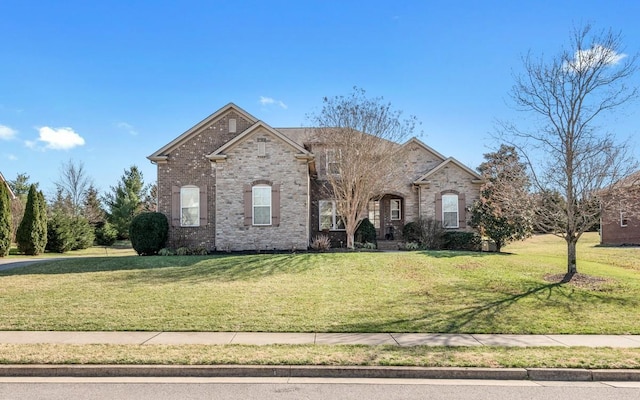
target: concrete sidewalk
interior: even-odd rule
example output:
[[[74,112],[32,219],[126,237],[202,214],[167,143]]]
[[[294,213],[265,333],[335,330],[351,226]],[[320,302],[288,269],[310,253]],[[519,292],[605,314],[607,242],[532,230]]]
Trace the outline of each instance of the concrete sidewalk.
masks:
[[[414,346],[495,346],[518,347],[546,347],[550,346],[571,347],[599,347],[640,348],[640,335],[522,335],[500,334],[433,334],[411,333],[278,333],[256,332],[151,332],[129,331],[108,332],[60,331],[0,331],[0,343],[13,344],[118,344],[145,345],[162,344],[173,345],[192,344],[215,345],[235,344],[254,345],[285,344],[328,345],[389,345],[405,347]]]

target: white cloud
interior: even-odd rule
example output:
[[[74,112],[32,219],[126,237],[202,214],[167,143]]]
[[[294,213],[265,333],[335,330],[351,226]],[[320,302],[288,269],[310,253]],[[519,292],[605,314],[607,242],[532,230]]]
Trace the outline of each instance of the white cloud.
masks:
[[[13,154],[9,154],[7,157],[10,161],[14,161],[18,160],[18,157]]]
[[[612,49],[604,47],[600,45],[595,45],[590,49],[576,51],[573,61],[565,61],[564,68],[568,70],[583,71],[598,65],[616,65],[628,55],[618,53]]]
[[[0,125],[0,139],[5,140],[9,140],[13,138],[17,133],[18,132],[8,126]]]
[[[38,129],[40,134],[38,140],[46,144],[45,148],[55,150],[67,150],[75,147],[84,145],[86,141],[69,127],[58,128],[42,127]],[[36,143],[32,141],[25,142],[28,147],[35,147]]]
[[[134,128],[133,126],[125,122],[120,122],[116,124],[117,129],[118,128],[127,131],[129,134],[133,136],[137,136],[139,134],[138,133]]]
[[[285,103],[279,100],[275,100],[275,99],[268,97],[260,96],[260,98],[259,103],[264,106],[271,105],[277,105],[283,109],[287,109],[288,107]]]

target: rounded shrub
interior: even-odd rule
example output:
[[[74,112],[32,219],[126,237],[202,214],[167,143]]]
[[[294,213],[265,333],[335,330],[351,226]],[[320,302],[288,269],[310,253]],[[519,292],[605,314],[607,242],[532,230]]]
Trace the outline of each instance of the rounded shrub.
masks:
[[[156,212],[145,212],[134,217],[129,228],[129,234],[132,246],[139,255],[153,255],[158,253],[158,251],[164,247],[167,240],[169,227],[167,219],[164,214]]]
[[[363,243],[369,243],[376,244],[376,230],[374,226],[367,217],[360,224],[357,229],[355,233],[355,241]]]

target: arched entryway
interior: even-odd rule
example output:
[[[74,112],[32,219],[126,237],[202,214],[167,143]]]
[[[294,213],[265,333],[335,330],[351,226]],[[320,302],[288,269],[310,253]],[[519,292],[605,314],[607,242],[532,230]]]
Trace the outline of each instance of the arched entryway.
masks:
[[[390,193],[375,199],[369,201],[368,214],[369,219],[376,229],[377,237],[378,241],[385,240],[396,240],[400,239],[403,226],[404,226],[404,212],[405,204],[403,196],[396,194]]]

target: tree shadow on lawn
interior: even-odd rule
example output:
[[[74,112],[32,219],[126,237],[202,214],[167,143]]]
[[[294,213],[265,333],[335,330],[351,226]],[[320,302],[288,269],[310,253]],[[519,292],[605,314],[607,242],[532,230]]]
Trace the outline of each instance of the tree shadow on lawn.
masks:
[[[539,297],[548,302],[554,302],[567,308],[567,312],[571,313],[573,304],[579,304],[583,301],[589,301],[585,297],[595,298],[599,303],[615,303],[621,306],[637,306],[639,302],[628,298],[618,297],[597,292],[578,291],[573,287],[565,286],[572,278],[567,274],[558,282],[534,286],[520,293],[503,293],[498,299],[481,304],[452,310],[434,311],[413,318],[401,319],[383,322],[364,323],[340,327],[343,331],[366,332],[404,332],[453,333],[477,333],[482,332],[499,333],[504,330],[504,322],[493,323],[500,314],[524,299],[534,296]],[[571,300],[564,303],[553,299],[557,296],[563,297]],[[470,291],[474,288],[466,288]],[[476,290],[486,290],[486,288]]]
[[[322,255],[308,253],[306,254],[275,254],[191,256],[174,256],[166,257],[158,256],[142,257],[138,256],[124,257],[93,257],[44,261],[26,266],[0,271],[0,276],[37,275],[53,275],[87,273],[148,270],[145,274],[136,273],[121,275],[122,279],[133,280],[148,283],[187,280],[187,281],[208,280],[226,281],[259,279],[263,277],[282,273],[291,274],[301,273],[318,264],[314,258]],[[120,279],[115,276],[109,276],[109,279]]]

